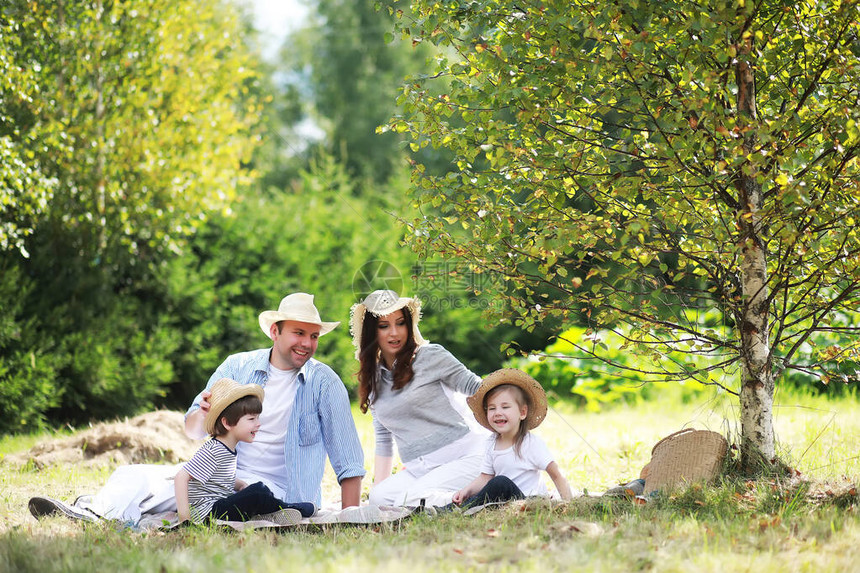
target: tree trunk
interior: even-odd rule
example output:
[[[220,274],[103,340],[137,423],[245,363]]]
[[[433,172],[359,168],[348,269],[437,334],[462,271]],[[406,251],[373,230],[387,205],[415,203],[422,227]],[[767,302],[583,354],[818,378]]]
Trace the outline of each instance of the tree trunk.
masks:
[[[766,249],[759,216],[763,200],[761,184],[757,182],[755,169],[739,173],[736,183],[740,207],[738,215],[742,257],[740,278],[742,287],[743,301],[739,323],[740,330],[742,375],[740,396],[741,414],[741,463],[746,470],[755,470],[762,460],[767,464],[775,458],[773,419],[774,374],[772,369],[769,338],[769,316]],[[746,154],[752,153],[756,144],[755,127],[757,120],[754,72],[748,60],[752,53],[750,41],[736,63],[736,79],[738,87],[738,106],[739,126],[746,127],[743,145]]]
[[[773,411],[774,378],[770,356],[765,252],[755,237],[749,237],[743,250],[742,274],[741,278],[744,299],[743,314],[741,325],[741,348],[742,382],[740,394],[741,416],[741,443],[742,465],[750,471],[762,460],[769,462],[775,458],[774,436],[772,415]],[[755,217],[749,227],[755,227]]]
[[[104,257],[106,249],[107,236],[106,189],[105,173],[106,169],[106,146],[105,127],[104,80],[105,73],[102,60],[103,49],[100,35],[95,45],[94,56],[96,62],[94,68],[95,112],[96,134],[97,157],[95,178],[96,182],[94,204],[96,212],[98,218],[96,222],[97,236],[96,245],[99,253]],[[104,15],[104,9],[101,0],[96,5],[97,10],[99,30],[103,30],[101,21]]]

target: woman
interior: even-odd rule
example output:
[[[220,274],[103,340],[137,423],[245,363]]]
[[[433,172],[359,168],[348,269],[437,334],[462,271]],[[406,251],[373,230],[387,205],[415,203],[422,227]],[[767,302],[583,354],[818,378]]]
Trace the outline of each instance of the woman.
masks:
[[[482,381],[440,345],[427,343],[418,329],[421,302],[416,298],[401,297],[394,291],[379,289],[351,308],[351,332],[360,366],[358,375],[360,408],[364,413],[371,409],[376,437],[375,478],[369,497],[369,504],[418,506],[423,498],[427,505],[444,505],[450,502],[453,494],[470,483],[479,473],[488,434],[474,422],[465,403],[465,395],[473,395]],[[395,442],[405,469],[393,475],[393,447]]]

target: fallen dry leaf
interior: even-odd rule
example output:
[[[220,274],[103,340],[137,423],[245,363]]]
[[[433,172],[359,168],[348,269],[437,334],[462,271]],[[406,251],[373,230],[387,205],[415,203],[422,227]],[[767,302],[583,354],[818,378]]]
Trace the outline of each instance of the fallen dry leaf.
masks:
[[[770,520],[764,519],[759,521],[759,529],[762,531],[768,528],[775,527],[781,524],[781,519],[779,516],[775,516],[774,518]]]
[[[591,537],[599,535],[603,533],[602,527],[594,523],[585,521],[574,521],[572,522],[561,522],[553,524],[551,527],[554,532],[570,535],[585,535]]]

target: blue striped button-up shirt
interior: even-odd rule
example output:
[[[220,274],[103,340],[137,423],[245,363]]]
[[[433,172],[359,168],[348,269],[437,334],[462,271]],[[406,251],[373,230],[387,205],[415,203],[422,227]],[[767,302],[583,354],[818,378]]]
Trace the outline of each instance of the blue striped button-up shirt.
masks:
[[[284,447],[285,464],[291,473],[280,484],[286,491],[286,502],[312,502],[320,507],[322,495],[321,486],[327,454],[338,480],[365,475],[363,451],[355,426],[346,389],[338,375],[328,366],[311,358],[299,371],[297,393],[288,426]],[[216,370],[207,383],[207,391],[220,377],[230,378],[242,384],[254,383],[266,387],[271,347],[230,355]],[[199,409],[200,394],[187,411],[186,416]],[[241,451],[237,461],[240,470],[242,466]]]

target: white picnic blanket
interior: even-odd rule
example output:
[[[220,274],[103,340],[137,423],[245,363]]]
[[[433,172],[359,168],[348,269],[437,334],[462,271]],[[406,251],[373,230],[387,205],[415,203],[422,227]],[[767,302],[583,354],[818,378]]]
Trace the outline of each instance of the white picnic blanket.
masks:
[[[407,517],[415,513],[415,508],[378,506],[366,505],[335,510],[331,509],[320,509],[314,516],[303,519],[295,525],[280,525],[276,523],[264,520],[237,521],[215,520],[217,525],[231,528],[238,531],[267,528],[288,528],[306,525],[375,524],[396,521]],[[167,512],[146,514],[136,525],[135,529],[146,531],[158,529],[172,529],[178,526],[178,519],[175,511]]]
[[[120,521],[130,528],[144,530],[176,526],[177,520],[173,478],[182,465],[133,464],[119,467],[113,472],[103,487],[93,496],[83,496],[74,502],[74,507],[87,510],[104,519]],[[415,508],[403,507],[362,506],[344,509],[319,509],[314,516],[302,520],[300,524],[376,523],[398,520],[411,514]],[[239,530],[266,527],[288,527],[265,521],[234,522],[217,520],[217,523]]]

